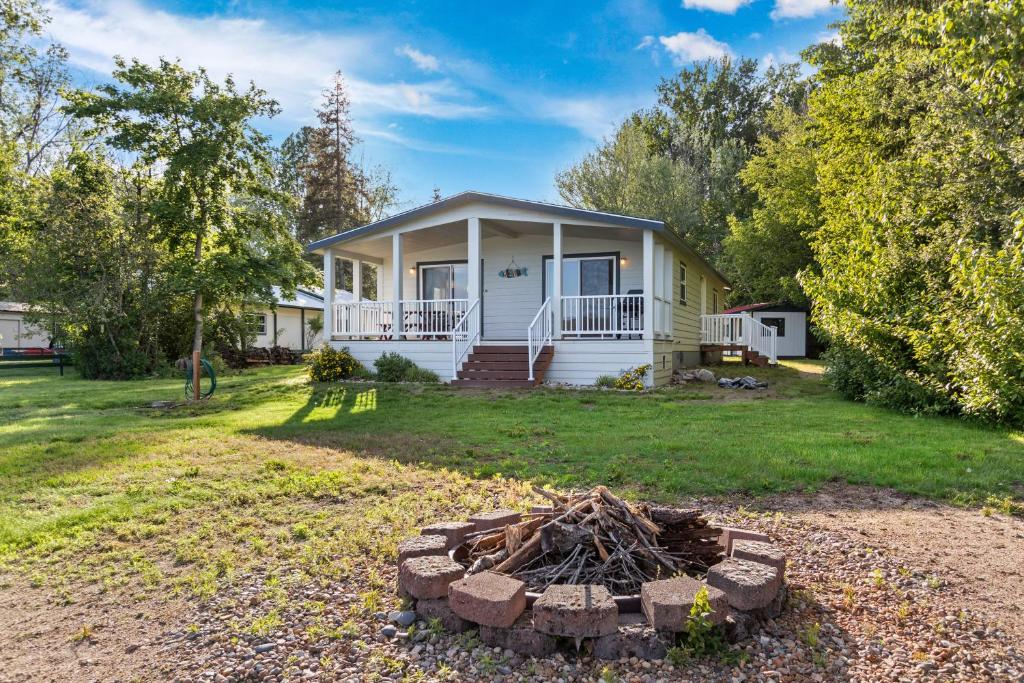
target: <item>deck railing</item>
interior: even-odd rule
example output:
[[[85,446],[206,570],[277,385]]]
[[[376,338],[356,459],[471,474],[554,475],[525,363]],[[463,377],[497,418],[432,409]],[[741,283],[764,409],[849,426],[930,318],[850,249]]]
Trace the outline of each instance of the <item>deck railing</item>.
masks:
[[[554,317],[549,298],[547,297],[528,327],[527,334],[529,366],[529,380],[534,380],[534,364],[544,346],[552,343],[554,324]]]
[[[366,337],[376,339],[392,339],[393,315],[394,304],[390,301],[364,301],[362,302],[351,302],[335,303],[333,307],[333,326],[332,335],[359,338]]]
[[[739,346],[754,351],[768,358],[770,363],[777,364],[777,332],[775,328],[764,324],[747,314],[714,314],[701,316],[701,345]]]
[[[561,329],[563,336],[591,337],[596,336],[621,336],[642,335],[644,326],[644,294],[617,294],[609,295],[562,296]]]
[[[407,339],[426,339],[445,340],[449,338],[455,325],[465,314],[469,301],[465,299],[444,299],[440,300],[401,300],[402,322],[402,335]],[[336,336],[388,340],[395,338],[393,301],[335,302],[332,334]]]
[[[452,378],[457,377],[460,363],[466,355],[480,339],[481,327],[479,308],[480,300],[476,299],[468,308],[465,313],[455,324],[451,332],[452,346]]]

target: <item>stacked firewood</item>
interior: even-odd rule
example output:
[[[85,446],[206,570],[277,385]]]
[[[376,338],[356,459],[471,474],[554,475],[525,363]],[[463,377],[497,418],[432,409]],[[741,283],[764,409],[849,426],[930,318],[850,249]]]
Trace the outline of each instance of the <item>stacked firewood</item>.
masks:
[[[487,570],[513,575],[525,582],[530,591],[540,592],[553,584],[603,584],[613,595],[631,595],[639,592],[642,583],[683,573],[699,574],[720,559],[723,548],[716,543],[721,530],[710,526],[699,511],[629,503],[615,496],[606,487],[600,486],[583,493],[560,495],[539,488],[534,491],[551,501],[551,510],[528,515],[519,523],[469,536],[455,556],[466,565],[469,574]]]

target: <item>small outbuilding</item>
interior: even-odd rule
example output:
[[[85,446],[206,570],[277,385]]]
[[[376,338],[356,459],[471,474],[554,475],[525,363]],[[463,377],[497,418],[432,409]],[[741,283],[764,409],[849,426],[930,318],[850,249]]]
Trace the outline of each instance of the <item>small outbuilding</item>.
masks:
[[[267,348],[275,346],[281,346],[296,351],[303,351],[315,348],[323,342],[322,328],[311,321],[317,320],[323,321],[324,303],[322,296],[313,291],[298,289],[294,297],[284,297],[280,288],[274,287],[276,302],[275,309],[250,313],[256,335],[254,346]]]
[[[778,358],[789,358],[816,357],[820,354],[820,345],[811,333],[808,321],[809,311],[808,307],[783,302],[779,303],[760,303],[738,306],[725,310],[722,314],[748,314],[763,325],[774,328],[776,332]]]
[[[51,335],[50,331],[38,325],[27,322],[24,315],[30,310],[27,304],[15,302],[0,302],[0,349],[17,349],[46,348],[50,347]]]

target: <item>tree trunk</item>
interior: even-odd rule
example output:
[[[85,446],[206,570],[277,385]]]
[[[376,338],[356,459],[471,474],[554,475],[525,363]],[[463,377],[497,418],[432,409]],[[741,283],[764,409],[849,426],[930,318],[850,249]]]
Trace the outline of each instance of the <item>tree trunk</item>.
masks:
[[[202,351],[203,333],[203,320],[202,316],[203,300],[203,296],[200,288],[197,283],[193,305],[194,331],[194,337],[192,351]],[[201,260],[202,252],[202,235],[198,235],[196,239],[194,260],[197,268]]]

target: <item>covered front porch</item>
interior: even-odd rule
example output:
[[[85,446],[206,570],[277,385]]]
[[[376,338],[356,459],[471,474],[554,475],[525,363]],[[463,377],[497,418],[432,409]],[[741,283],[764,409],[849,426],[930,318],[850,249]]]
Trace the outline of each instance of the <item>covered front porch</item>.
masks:
[[[672,278],[657,267],[663,249],[650,232],[570,223],[470,218],[461,221],[350,241],[342,248],[325,250],[325,286],[331,339],[344,340],[409,341],[445,341],[475,326],[481,341],[527,343],[535,336],[551,339],[640,340],[671,335],[671,301],[655,282]]]

